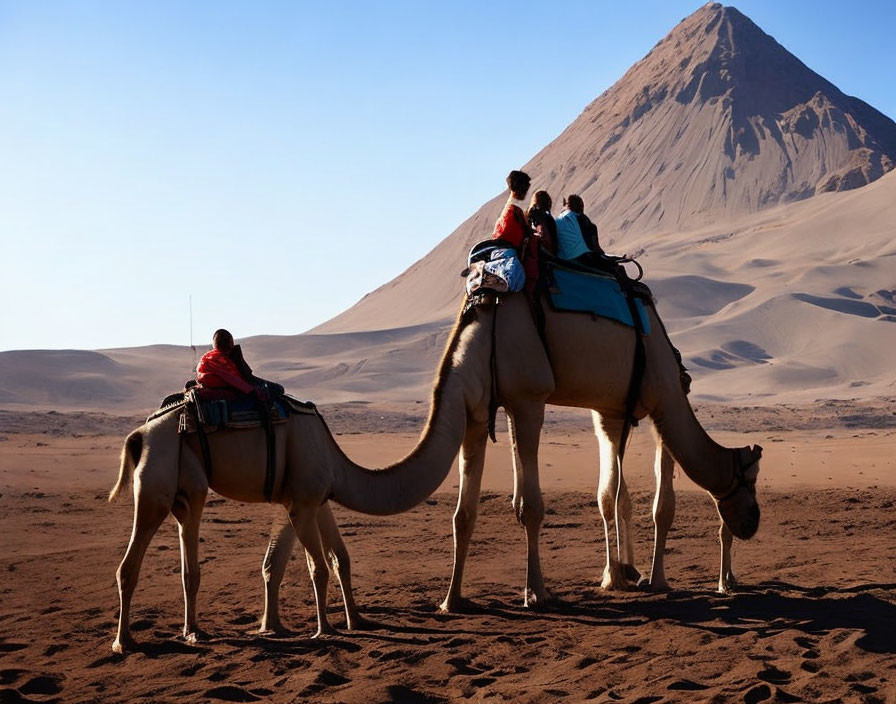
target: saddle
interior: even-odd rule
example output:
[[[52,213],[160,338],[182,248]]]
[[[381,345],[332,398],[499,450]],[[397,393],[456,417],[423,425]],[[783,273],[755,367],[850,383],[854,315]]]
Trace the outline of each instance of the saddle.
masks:
[[[602,258],[594,268],[575,261],[560,259],[543,250],[540,254],[541,276],[548,300],[553,309],[560,311],[583,312],[617,321],[631,327],[638,327],[646,334],[650,334],[650,326],[644,303],[652,304],[652,293],[645,283],[629,278],[616,258]],[[637,326],[634,317],[636,311],[639,319]]]
[[[264,427],[267,444],[266,474],[264,491],[266,500],[271,502],[276,464],[276,445],[273,426],[285,423],[290,415],[299,414],[317,415],[318,411],[313,403],[298,400],[284,393],[264,401],[232,389],[194,387],[165,397],[159,409],[147,418],[147,422],[170,413],[179,412],[178,434],[198,434],[204,467],[209,480],[212,475],[212,460],[207,435],[222,429],[246,429]]]

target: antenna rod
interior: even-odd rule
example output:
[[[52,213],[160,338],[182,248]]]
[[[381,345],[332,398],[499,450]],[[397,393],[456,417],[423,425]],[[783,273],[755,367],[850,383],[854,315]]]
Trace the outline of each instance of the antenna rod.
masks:
[[[192,294],[189,294],[189,312],[190,334],[190,347],[192,351],[193,355],[193,361],[191,371],[195,370],[196,364],[196,349],[193,343],[193,325],[192,302]]]

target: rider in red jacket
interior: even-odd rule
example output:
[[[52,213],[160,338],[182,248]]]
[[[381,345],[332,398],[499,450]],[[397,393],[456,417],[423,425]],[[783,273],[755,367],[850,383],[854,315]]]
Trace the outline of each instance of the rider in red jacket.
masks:
[[[236,349],[231,333],[224,329],[220,329],[215,332],[213,340],[214,347],[202,357],[197,367],[197,380],[202,387],[211,388],[232,388],[247,394],[254,394],[260,398],[264,398],[264,391],[245,378],[234,358]]]
[[[495,225],[493,238],[505,240],[515,247],[523,261],[523,265],[526,275],[526,287],[530,292],[534,291],[535,286],[538,276],[538,243],[537,238],[533,237],[531,228],[526,219],[524,211],[526,205],[524,201],[530,185],[530,177],[524,172],[515,170],[510,172],[506,180],[510,191],[510,196],[502,212]],[[521,246],[527,238],[526,252],[521,251]]]

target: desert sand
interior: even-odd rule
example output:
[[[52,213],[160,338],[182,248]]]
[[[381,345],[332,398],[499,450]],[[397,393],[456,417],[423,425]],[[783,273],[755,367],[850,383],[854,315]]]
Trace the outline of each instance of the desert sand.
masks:
[[[858,409],[830,428],[832,414],[795,409],[787,421],[804,429],[776,430],[775,412],[706,406],[697,412],[721,442],[758,442],[766,448],[758,489],[764,519],[754,540],[735,543],[734,566],[741,587],[730,597],[714,593],[718,567],[717,516],[710,499],[678,474],[678,513],[665,556],[671,593],[599,591],[604,545],[596,492],[595,443],[586,413],[551,412],[542,441],[542,471],[548,514],[542,539],[545,574],[560,604],[544,614],[524,610],[521,595],[525,574],[525,539],[510,506],[511,473],[506,433],[489,449],[481,514],[468,567],[466,593],[477,605],[473,614],[444,616],[434,609],[448,587],[452,555],[451,520],[457,485],[456,468],[433,498],[406,514],[382,518],[335,509],[352,556],[356,598],[376,627],[313,641],[313,595],[303,558],[295,555],[283,585],[283,615],[295,632],[283,638],[256,633],[262,604],[261,560],[270,530],[283,511],[264,505],[243,505],[211,495],[202,525],[200,623],[208,636],[195,647],[178,640],[183,617],[176,523],[169,517],[149,548],[134,603],[134,630],[142,648],[124,658],[110,653],[118,608],[115,572],[130,534],[131,496],[110,505],[105,498],[115,478],[122,435],[139,418],[94,414],[1,413],[0,418],[0,569],[3,573],[0,654],[0,690],[3,702],[196,701],[442,702],[464,700],[539,702],[847,701],[882,702],[896,699],[896,583],[890,561],[896,529],[896,428],[883,407]],[[413,408],[345,406],[324,408],[343,447],[357,460],[374,465],[393,460],[413,446],[423,418]],[[637,564],[643,573],[650,569],[653,448],[648,430],[639,429],[628,452],[626,473],[635,501]],[[338,590],[330,586],[330,612],[337,627],[342,626]]]

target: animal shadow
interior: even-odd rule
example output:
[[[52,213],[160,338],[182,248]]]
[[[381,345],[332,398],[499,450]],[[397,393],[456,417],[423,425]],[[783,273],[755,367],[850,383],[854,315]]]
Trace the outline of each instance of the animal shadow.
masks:
[[[871,584],[841,588],[831,587],[803,587],[773,580],[763,582],[730,596],[721,596],[715,593],[678,591],[661,596],[640,596],[615,602],[594,599],[577,603],[563,602],[554,612],[561,618],[597,618],[599,622],[631,623],[635,621],[671,620],[682,626],[703,630],[722,636],[755,632],[761,637],[773,635],[785,629],[795,629],[811,635],[821,635],[836,629],[848,629],[865,632],[856,642],[857,647],[871,653],[896,654],[896,640],[892,635],[896,629],[896,584]]]

